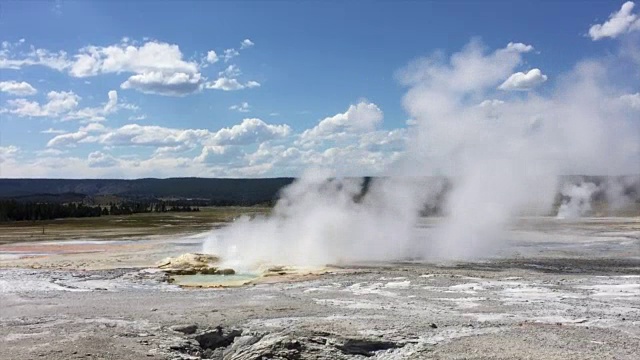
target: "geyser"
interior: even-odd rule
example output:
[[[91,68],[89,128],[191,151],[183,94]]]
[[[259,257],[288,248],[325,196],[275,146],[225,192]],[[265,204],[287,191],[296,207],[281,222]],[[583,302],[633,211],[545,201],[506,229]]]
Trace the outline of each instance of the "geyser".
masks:
[[[453,259],[489,255],[505,241],[505,228],[513,218],[522,214],[548,214],[558,188],[556,180],[560,174],[618,174],[638,172],[640,161],[640,114],[624,100],[628,90],[619,71],[639,61],[624,55],[635,51],[621,51],[621,56],[583,60],[565,74],[557,75],[543,93],[501,91],[499,86],[523,64],[523,57],[533,52],[533,46],[510,42],[506,47],[490,52],[475,39],[461,50],[447,58],[441,53],[415,61],[397,74],[399,79],[408,89],[402,103],[412,120],[404,155],[381,180],[374,181],[364,197],[360,198],[361,180],[332,178],[335,174],[326,170],[309,170],[283,192],[271,215],[252,219],[245,217],[220,230],[214,231],[204,245],[204,251],[220,255],[226,265],[238,269],[254,267],[266,263],[305,265],[375,260],[448,258]],[[425,205],[433,204],[443,185],[441,180],[424,181],[427,176],[444,174],[452,180],[452,189],[445,203],[445,216],[437,227],[427,232],[415,232],[415,226]]]

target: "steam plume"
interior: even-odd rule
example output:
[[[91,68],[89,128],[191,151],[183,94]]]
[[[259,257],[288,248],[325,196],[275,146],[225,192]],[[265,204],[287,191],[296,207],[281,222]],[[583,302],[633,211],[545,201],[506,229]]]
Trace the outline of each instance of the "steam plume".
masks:
[[[544,95],[533,93],[504,94],[496,88],[522,65],[524,56],[533,50],[533,46],[511,43],[501,49],[489,51],[475,39],[461,50],[447,58],[440,53],[415,61],[397,75],[408,90],[403,100],[404,108],[413,120],[405,154],[385,179],[373,183],[364,198],[359,198],[362,182],[351,179],[326,180],[335,174],[325,171],[310,171],[284,191],[271,216],[253,219],[243,218],[223,230],[214,232],[204,249],[220,255],[234,266],[253,266],[260,263],[301,264],[320,264],[369,260],[390,260],[408,258],[467,258],[491,254],[506,238],[504,229],[514,217],[523,214],[549,214],[558,186],[556,180],[560,174],[618,174],[638,172],[640,161],[640,115],[619,99],[626,94],[624,86],[617,86],[618,71],[636,60],[623,57],[581,61],[572,70],[555,78],[556,87],[546,90]],[[433,204],[444,184],[440,181],[424,182],[424,176],[444,175],[451,177],[453,188],[445,203],[445,219],[432,231],[416,233],[415,228],[424,204]],[[569,200],[561,209],[561,216],[586,214],[588,201]],[[576,188],[562,190],[572,199],[586,199],[594,191],[589,184]]]

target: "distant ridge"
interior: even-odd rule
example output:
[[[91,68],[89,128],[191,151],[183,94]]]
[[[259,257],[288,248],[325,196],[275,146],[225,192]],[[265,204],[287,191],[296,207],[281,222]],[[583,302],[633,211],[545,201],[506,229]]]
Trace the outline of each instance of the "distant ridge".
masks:
[[[291,177],[273,178],[208,178],[187,177],[183,178],[145,178],[128,180],[122,179],[0,179],[0,199],[13,199],[18,201],[31,202],[63,203],[70,202],[83,202],[87,204],[101,204],[125,201],[188,200],[190,203],[202,206],[211,205],[237,205],[248,206],[260,204],[273,204],[277,199],[282,188],[292,183],[296,179]],[[605,201],[606,189],[600,186],[614,180],[618,185],[618,191],[640,211],[640,175],[612,176],[596,176],[569,175],[560,177],[558,185],[589,182],[598,186],[598,190],[592,194],[591,199],[595,201]],[[369,183],[376,178],[366,177],[363,186],[363,193],[367,191]],[[559,192],[556,197],[556,206],[563,200]],[[443,189],[440,200],[446,197],[447,189]],[[454,183],[456,179],[449,179]]]
[[[273,201],[283,187],[292,183],[294,178],[231,179],[230,179],[224,178],[168,178],[164,179],[148,178],[130,180],[116,179],[0,179],[0,198],[10,198],[18,200],[46,199],[49,203],[57,198],[61,201],[70,201],[69,198],[77,199],[81,195],[90,197],[105,196],[115,196],[124,200],[171,198],[184,199],[197,199],[206,200],[214,204],[236,204],[251,205]]]

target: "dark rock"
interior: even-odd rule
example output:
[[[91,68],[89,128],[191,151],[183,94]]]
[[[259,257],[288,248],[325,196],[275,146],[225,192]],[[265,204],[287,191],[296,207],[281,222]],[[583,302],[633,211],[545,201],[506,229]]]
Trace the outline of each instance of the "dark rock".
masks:
[[[194,334],[196,331],[198,327],[194,324],[189,324],[191,325],[175,325],[170,327],[171,330],[174,331],[182,333],[187,335]]]
[[[193,275],[197,274],[197,270],[195,269],[175,269],[171,270],[168,270],[167,273],[174,275]]]
[[[373,356],[375,352],[385,350],[402,347],[404,345],[400,345],[393,342],[385,341],[370,340],[360,339],[348,339],[341,345],[336,345],[336,348],[343,352],[344,354],[349,355],[360,355],[368,357]]]
[[[438,328],[438,327],[435,323],[431,323],[429,326],[434,329]]]
[[[218,269],[214,267],[209,267],[211,268],[205,268],[200,270],[200,273],[206,275],[213,275],[218,274]]]
[[[221,327],[217,327],[214,331],[208,331],[195,336],[195,340],[199,343],[200,347],[204,349],[210,349],[214,350],[221,347],[226,347],[233,343],[234,339],[243,333],[239,330],[234,329],[230,330],[225,330]]]
[[[235,270],[231,269],[221,269],[217,271],[216,274],[221,275],[233,275],[235,274]]]

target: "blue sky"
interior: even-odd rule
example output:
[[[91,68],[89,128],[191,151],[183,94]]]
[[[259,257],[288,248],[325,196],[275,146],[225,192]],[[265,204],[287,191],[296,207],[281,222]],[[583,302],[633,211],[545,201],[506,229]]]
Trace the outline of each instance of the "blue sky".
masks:
[[[398,73],[414,60],[441,51],[444,58],[460,51],[471,42],[479,42],[488,53],[512,43],[530,46],[511,70],[529,75],[530,82],[506,84],[486,98],[515,99],[549,92],[557,78],[583,59],[617,53],[624,39],[637,39],[637,8],[631,8],[623,22],[601,36],[588,34],[593,24],[604,24],[624,3],[615,1],[569,2],[508,1],[480,2],[385,2],[362,1],[342,2],[106,1],[1,1],[0,6],[0,81],[5,84],[0,96],[0,176],[6,177],[295,176],[308,166],[334,167],[344,174],[378,174],[402,156],[410,130],[406,123],[411,117],[401,103],[407,89],[398,78]],[[637,89],[633,82],[626,87],[631,96]]]

